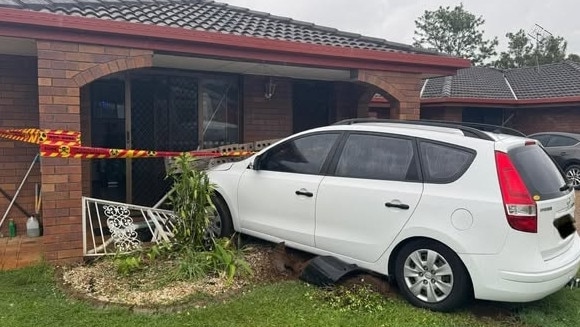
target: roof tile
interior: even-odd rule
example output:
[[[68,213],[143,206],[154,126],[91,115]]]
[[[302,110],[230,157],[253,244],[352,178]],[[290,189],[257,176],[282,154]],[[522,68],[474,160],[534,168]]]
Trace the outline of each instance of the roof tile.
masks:
[[[486,67],[472,67],[458,70],[457,75],[449,77],[439,77],[426,80],[422,95],[422,99],[451,97],[456,98],[518,99],[533,99],[576,96],[580,96],[580,64],[568,61],[551,64],[534,67],[530,67],[514,69],[503,71],[498,69]]]
[[[9,7],[27,10],[47,12],[64,15],[91,17],[106,20],[124,21],[182,28],[195,30],[216,31],[228,34],[249,36],[321,45],[356,48],[392,52],[419,53],[437,55],[443,55],[439,53],[377,38],[367,37],[358,34],[339,31],[333,28],[320,26],[310,23],[287,18],[207,0],[0,0],[0,7]]]

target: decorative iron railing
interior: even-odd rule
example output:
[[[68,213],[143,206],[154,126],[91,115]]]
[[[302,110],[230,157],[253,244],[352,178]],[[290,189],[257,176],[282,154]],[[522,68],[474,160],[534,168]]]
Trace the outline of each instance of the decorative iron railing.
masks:
[[[102,200],[83,196],[82,203],[83,245],[83,255],[88,256],[100,256],[131,252],[142,248],[144,243],[158,243],[169,240],[173,237],[172,232],[174,226],[175,216],[172,211],[160,209],[153,207],[148,207]]]

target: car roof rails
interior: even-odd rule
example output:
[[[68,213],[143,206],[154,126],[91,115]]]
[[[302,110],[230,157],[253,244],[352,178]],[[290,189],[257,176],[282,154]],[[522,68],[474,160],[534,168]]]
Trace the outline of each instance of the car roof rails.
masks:
[[[505,134],[523,137],[526,135],[519,131],[511,128],[487,124],[465,122],[430,120],[397,120],[387,119],[365,118],[355,118],[340,121],[333,124],[334,125],[349,125],[363,123],[381,123],[402,124],[419,125],[441,127],[452,128],[460,130],[464,133],[465,136],[489,140],[494,140],[492,137],[484,132],[488,132]]]

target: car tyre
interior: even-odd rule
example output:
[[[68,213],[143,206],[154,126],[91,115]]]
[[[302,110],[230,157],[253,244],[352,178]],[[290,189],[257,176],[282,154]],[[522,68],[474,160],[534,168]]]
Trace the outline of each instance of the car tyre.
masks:
[[[580,186],[580,165],[569,165],[565,170],[565,176],[568,182],[575,188]]]
[[[234,232],[232,220],[230,212],[228,207],[224,200],[219,196],[212,196],[212,202],[214,205],[215,210],[210,210],[209,224],[206,237],[208,241],[212,239],[227,237],[231,237]]]
[[[395,265],[395,280],[402,295],[412,304],[418,307],[436,311],[451,311],[459,308],[472,299],[472,287],[470,278],[466,269],[457,255],[450,249],[443,244],[425,239],[421,239],[409,243],[403,246],[397,255]]]

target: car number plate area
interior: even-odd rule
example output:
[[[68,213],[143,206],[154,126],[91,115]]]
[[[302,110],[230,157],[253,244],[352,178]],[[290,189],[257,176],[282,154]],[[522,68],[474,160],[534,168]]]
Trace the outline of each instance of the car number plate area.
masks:
[[[564,239],[566,238],[575,232],[576,232],[576,228],[574,218],[570,215],[566,215],[561,217],[554,220],[554,225],[558,231],[563,240]]]

